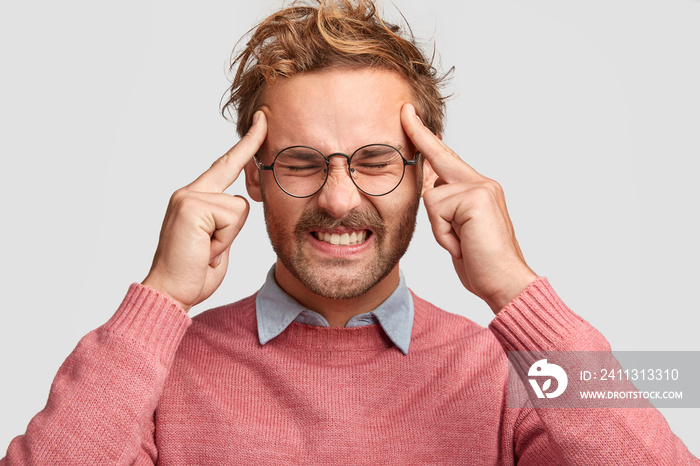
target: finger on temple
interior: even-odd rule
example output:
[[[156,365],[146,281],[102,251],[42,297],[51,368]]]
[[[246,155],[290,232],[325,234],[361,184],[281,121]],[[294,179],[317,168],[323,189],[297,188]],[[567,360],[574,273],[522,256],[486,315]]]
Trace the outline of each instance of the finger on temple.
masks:
[[[244,137],[225,154],[213,163],[211,167],[187,187],[195,191],[208,192],[223,192],[237,179],[241,171],[257,152],[265,140],[267,133],[267,121],[264,112],[259,110],[254,117],[254,123]]]
[[[443,182],[450,183],[477,180],[482,176],[445,145],[443,141],[430,131],[422,122],[416,113],[415,108],[412,104],[408,103],[401,108],[401,120],[404,130],[414,145],[431,165],[433,169]]]

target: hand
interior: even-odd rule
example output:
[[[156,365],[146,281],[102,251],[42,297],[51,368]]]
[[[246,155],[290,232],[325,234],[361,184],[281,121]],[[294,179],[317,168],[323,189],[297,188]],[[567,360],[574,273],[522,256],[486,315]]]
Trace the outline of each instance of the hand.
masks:
[[[483,299],[496,314],[538,277],[526,264],[515,236],[513,227],[507,211],[504,194],[498,183],[481,175],[463,161],[423,124],[416,114],[413,105],[405,104],[401,111],[401,119],[404,130],[418,150],[422,153],[426,160],[424,172],[434,171],[438,178],[432,186],[424,187],[423,198],[435,238],[452,256],[454,267],[463,285],[471,292]]]
[[[150,271],[142,284],[170,296],[186,311],[211,296],[221,283],[227,270],[230,246],[242,227],[248,215],[249,207],[247,200],[240,196],[232,196],[223,193],[238,177],[243,168],[258,150],[265,139],[267,131],[267,124],[264,112],[258,111],[249,132],[233,147],[192,183],[176,191],[171,197],[162,227],[158,245]]]

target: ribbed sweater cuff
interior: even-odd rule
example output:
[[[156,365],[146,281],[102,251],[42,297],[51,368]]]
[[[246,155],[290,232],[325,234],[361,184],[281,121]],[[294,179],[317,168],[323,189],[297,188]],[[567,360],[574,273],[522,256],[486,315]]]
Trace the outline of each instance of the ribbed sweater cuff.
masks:
[[[180,343],[181,339],[191,323],[191,320],[180,306],[169,297],[141,284],[133,283],[129,288],[124,299],[115,313],[100,330],[122,336],[140,344],[163,363],[168,364]]]
[[[562,350],[562,340],[582,325],[589,325],[565,305],[554,291],[546,278],[540,277],[527,287],[496,316],[489,326],[506,351],[535,351]]]

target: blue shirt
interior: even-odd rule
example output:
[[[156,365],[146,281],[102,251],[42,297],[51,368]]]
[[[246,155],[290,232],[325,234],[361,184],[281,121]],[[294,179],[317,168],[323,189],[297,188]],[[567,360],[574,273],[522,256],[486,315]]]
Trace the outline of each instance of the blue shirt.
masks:
[[[259,291],[256,298],[256,312],[259,340],[262,346],[281,333],[293,322],[297,322],[312,325],[329,327],[329,323],[323,316],[316,312],[305,308],[280,288],[274,277],[275,265],[267,274],[265,283]],[[356,327],[378,323],[389,338],[403,353],[407,354],[409,348],[414,315],[413,300],[402,273],[400,272],[400,281],[395,291],[382,303],[375,309],[369,312],[352,317],[345,327]]]

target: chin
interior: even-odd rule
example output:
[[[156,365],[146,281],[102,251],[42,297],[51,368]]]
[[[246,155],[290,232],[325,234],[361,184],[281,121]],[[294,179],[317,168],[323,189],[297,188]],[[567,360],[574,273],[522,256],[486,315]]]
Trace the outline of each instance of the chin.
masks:
[[[332,299],[351,299],[359,297],[367,293],[390,273],[393,267],[382,270],[374,270],[370,273],[365,269],[358,274],[348,274],[344,271],[338,271],[338,273],[329,273],[325,270],[318,276],[302,281],[305,287],[314,293],[325,298]]]
[[[285,267],[303,286],[314,294],[329,299],[352,299],[364,295],[380,282],[396,267],[398,260],[388,262],[379,258],[367,264],[354,263],[350,260],[336,259],[319,264],[314,264],[301,254],[291,258],[286,258],[279,254],[278,256]]]

